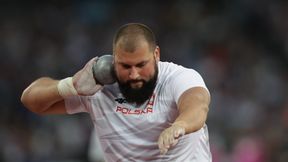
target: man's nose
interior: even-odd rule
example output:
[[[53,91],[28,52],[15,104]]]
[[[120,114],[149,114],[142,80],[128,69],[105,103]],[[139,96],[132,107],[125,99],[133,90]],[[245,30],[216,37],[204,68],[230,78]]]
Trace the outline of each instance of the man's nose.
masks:
[[[132,79],[136,79],[140,76],[137,68],[135,67],[131,67],[129,74],[129,78]]]

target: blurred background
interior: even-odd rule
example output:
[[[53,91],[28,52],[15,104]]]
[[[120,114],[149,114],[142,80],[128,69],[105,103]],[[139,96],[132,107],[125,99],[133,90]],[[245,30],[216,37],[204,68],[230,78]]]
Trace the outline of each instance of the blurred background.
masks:
[[[119,1],[115,0],[97,1],[82,1],[52,0],[44,2],[33,3],[17,1],[0,2],[0,148],[0,162],[99,162],[103,160],[96,143],[91,143],[92,123],[87,114],[39,116],[27,111],[20,101],[21,92],[33,81],[42,76],[48,76],[58,79],[70,76],[82,68],[90,58],[112,52],[112,36],[119,26],[129,22],[141,22],[151,27],[157,36],[157,41],[161,49],[161,61],[171,61],[196,70],[202,75],[212,95],[212,100],[207,124],[209,128],[211,149],[213,156],[213,162],[288,162],[288,140],[287,136],[288,122],[288,2],[283,0],[189,0],[167,1]]]

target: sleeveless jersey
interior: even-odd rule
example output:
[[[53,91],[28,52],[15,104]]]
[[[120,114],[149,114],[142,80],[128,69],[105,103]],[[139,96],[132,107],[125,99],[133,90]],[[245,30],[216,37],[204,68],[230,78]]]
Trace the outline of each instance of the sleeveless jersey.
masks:
[[[209,145],[209,141],[208,132],[206,124],[198,131],[188,134],[182,136],[174,147],[171,147],[165,155],[160,155],[157,141],[159,136],[163,130],[167,128],[172,124],[179,114],[177,106],[177,102],[182,93],[188,89],[194,87],[203,87],[208,90],[202,78],[198,72],[173,63],[160,61],[158,64],[158,77],[155,89],[151,98],[141,105],[137,105],[132,103],[127,103],[120,91],[117,83],[110,85],[106,85],[99,91],[92,96],[75,96],[65,99],[66,110],[70,114],[85,112],[89,113],[93,122],[97,133],[97,137],[100,142],[104,157],[107,162],[134,161],[144,162],[148,161],[159,162],[167,161],[192,162],[211,162],[211,155]]]

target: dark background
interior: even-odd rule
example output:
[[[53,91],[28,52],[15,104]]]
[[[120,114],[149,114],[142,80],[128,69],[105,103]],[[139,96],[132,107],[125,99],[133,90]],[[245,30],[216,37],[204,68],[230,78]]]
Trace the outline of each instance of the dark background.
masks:
[[[208,121],[213,162],[288,162],[288,140],[287,136],[288,120],[288,18],[288,2],[279,0],[218,0],[140,1],[119,1],[115,0],[97,1],[75,1],[54,0],[38,3],[15,1],[0,1],[0,96],[1,100],[0,113],[0,162],[93,162],[92,157],[88,155],[92,125],[88,115],[84,114],[71,115],[39,116],[27,111],[21,103],[20,98],[22,91],[33,81],[42,76],[48,76],[58,79],[71,76],[84,66],[90,58],[112,52],[112,36],[119,26],[129,22],[140,22],[150,26],[155,33],[161,50],[161,60],[174,62],[196,70],[202,75],[211,93],[212,97]],[[97,158],[93,161],[100,161],[101,157]]]

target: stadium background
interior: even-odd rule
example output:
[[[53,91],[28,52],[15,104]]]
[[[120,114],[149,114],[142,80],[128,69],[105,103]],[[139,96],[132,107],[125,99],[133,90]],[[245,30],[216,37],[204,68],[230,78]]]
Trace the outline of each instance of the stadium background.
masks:
[[[41,76],[50,76],[58,79],[73,75],[78,70],[92,57],[112,52],[112,38],[115,31],[119,26],[129,22],[139,22],[144,23],[151,27],[157,36],[157,41],[161,49],[161,59],[165,61],[172,61],[197,70],[202,74],[212,95],[212,100],[208,120],[211,148],[213,155],[213,162],[288,162],[288,140],[287,136],[288,124],[288,20],[288,3],[280,0],[222,0],[218,1],[208,0],[150,1],[118,1],[114,0],[98,1],[58,1],[54,0],[43,2],[34,3],[13,1],[0,1],[0,87],[0,162],[92,162],[87,155],[92,126],[87,114],[81,114],[69,116],[38,116],[26,110],[20,102],[21,93],[32,81]]]

